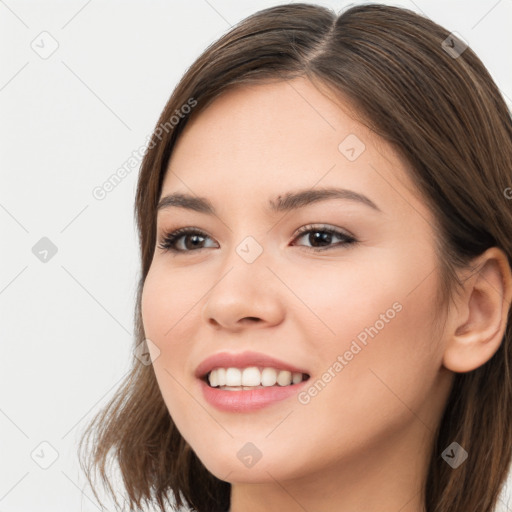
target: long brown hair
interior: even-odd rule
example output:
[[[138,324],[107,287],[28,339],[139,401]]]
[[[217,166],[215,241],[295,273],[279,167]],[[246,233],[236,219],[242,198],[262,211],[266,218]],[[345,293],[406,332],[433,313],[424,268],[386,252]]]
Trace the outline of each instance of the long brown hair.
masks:
[[[409,164],[411,177],[435,216],[438,227],[439,272],[442,277],[441,302],[444,308],[460,285],[455,272],[490,247],[497,246],[505,252],[512,267],[512,202],[505,191],[512,185],[512,125],[509,110],[486,68],[471,49],[450,38],[450,32],[428,19],[406,9],[375,4],[355,6],[338,14],[327,8],[310,4],[285,4],[262,10],[243,20],[205,50],[182,77],[161,114],[140,169],[135,208],[139,235],[142,267],[135,310],[135,347],[145,340],[140,307],[143,284],[151,264],[156,238],[156,209],[167,164],[175,144],[190,117],[196,116],[212,101],[230,88],[251,84],[304,77],[347,98],[365,124],[390,143]],[[118,462],[131,511],[145,504],[157,504],[163,512],[169,500],[201,512],[228,510],[231,485],[216,478],[207,470],[178,431],[164,403],[151,365],[143,365],[135,357],[132,370],[109,403],[97,414],[84,433],[79,447],[87,446],[87,455],[79,460],[93,488],[92,469],[99,470],[103,482],[114,495],[109,478],[108,453]],[[512,437],[512,381],[510,373],[512,334],[511,310],[501,347],[487,363],[470,372],[455,374],[453,387],[436,434],[425,484],[425,503],[427,512],[491,512],[496,504],[511,461]],[[469,458],[454,471],[440,456],[454,440],[469,452]],[[180,111],[179,122],[169,122]],[[92,448],[85,443],[93,436]]]

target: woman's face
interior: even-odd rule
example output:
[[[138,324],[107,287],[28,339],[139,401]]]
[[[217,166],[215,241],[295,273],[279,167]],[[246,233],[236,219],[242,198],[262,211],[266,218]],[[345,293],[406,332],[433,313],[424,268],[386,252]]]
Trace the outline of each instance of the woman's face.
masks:
[[[176,145],[164,180],[161,199],[173,194],[182,194],[159,209],[157,219],[157,244],[142,295],[142,318],[158,384],[176,427],[211,473],[230,482],[266,482],[299,478],[333,468],[348,480],[393,465],[394,473],[407,475],[428,452],[427,444],[443,409],[449,382],[442,370],[443,340],[434,336],[434,322],[439,305],[434,301],[439,285],[438,263],[434,250],[433,217],[408,177],[406,165],[387,143],[349,115],[349,104],[335,103],[303,78],[227,91],[187,126]],[[229,390],[210,387],[202,377],[211,369],[222,368],[214,378],[228,378]],[[197,231],[174,239],[175,252],[160,248],[168,234],[187,226]],[[310,378],[289,386],[269,385],[278,377],[285,383],[298,381],[302,373]],[[265,383],[264,388],[240,390],[240,374],[246,384]],[[226,357],[249,352],[255,357],[232,359]],[[202,365],[204,360],[221,353],[221,358]],[[345,191],[322,195],[327,188]]]

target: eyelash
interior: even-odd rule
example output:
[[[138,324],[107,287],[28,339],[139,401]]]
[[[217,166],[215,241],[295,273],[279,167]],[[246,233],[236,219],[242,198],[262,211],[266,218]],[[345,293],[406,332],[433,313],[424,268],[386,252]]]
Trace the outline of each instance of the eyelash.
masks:
[[[322,248],[304,246],[309,250],[313,252],[320,252],[342,246],[349,246],[359,242],[354,237],[343,232],[326,226],[319,226],[307,225],[300,229],[294,239],[295,240],[301,237],[305,234],[319,232],[337,236],[345,240],[334,245],[327,246]],[[185,227],[169,233],[164,233],[162,240],[159,245],[162,250],[174,253],[179,253],[196,252],[202,249],[206,249],[209,247],[201,247],[197,249],[188,250],[176,249],[175,245],[177,241],[185,235],[199,235],[204,238],[209,238],[211,237],[199,229],[191,227]]]

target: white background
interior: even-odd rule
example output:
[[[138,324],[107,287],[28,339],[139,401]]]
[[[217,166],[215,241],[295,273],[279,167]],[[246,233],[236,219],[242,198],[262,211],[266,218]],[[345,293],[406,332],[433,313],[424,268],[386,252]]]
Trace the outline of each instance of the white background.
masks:
[[[260,9],[283,2],[275,1],[194,0],[184,1],[35,1],[0,0],[0,170],[1,174],[0,201],[0,310],[1,314],[0,397],[0,512],[63,512],[99,510],[77,465],[76,446],[79,432],[106,401],[129,368],[132,358],[133,311],[139,270],[138,242],[132,214],[138,166],[101,201],[91,195],[94,188],[103,184],[146,140],[179,78],[202,50],[239,20]],[[509,57],[512,46],[512,0],[436,1],[406,0],[392,3],[423,13],[448,29],[459,33],[480,56],[506,98],[512,98],[512,68]],[[43,237],[49,238],[59,251],[44,264],[33,254],[32,248]],[[30,45],[49,47],[53,38],[59,48],[45,60]],[[341,10],[348,2],[318,2]],[[59,456],[47,470],[38,465],[51,462],[53,449]],[[50,34],[43,44],[38,37],[45,30]],[[506,492],[498,510],[505,511]]]

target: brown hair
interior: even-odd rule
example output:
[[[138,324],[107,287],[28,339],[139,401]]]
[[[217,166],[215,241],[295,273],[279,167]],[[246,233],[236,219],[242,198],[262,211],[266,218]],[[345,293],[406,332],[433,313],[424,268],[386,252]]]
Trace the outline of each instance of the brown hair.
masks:
[[[395,147],[409,165],[411,176],[438,222],[438,250],[443,308],[460,284],[454,270],[468,266],[473,258],[495,245],[505,252],[512,267],[512,209],[505,192],[512,184],[512,125],[509,111],[489,73],[469,47],[458,56],[449,53],[445,42],[450,32],[430,20],[406,9],[375,4],[354,6],[338,14],[325,7],[308,4],[288,4],[262,10],[240,22],[216,42],[212,43],[185,73],[162,112],[140,169],[135,209],[140,241],[142,268],[135,311],[135,347],[145,340],[140,308],[142,287],[152,261],[156,238],[156,211],[166,167],[177,139],[191,116],[197,116],[210,102],[232,87],[303,77],[348,99],[366,125]],[[231,485],[209,473],[176,428],[165,405],[152,368],[135,359],[132,370],[109,403],[86,428],[79,448],[93,435],[94,446],[87,454],[87,464],[79,460],[91,484],[91,469],[98,469],[113,496],[107,468],[108,453],[112,453],[119,466],[131,509],[153,502],[164,512],[166,500],[175,499],[178,506],[186,505],[200,512],[228,510]],[[455,374],[453,387],[436,434],[425,485],[425,503],[427,512],[492,512],[511,462],[512,430],[508,424],[512,415],[511,362],[512,324],[509,311],[506,332],[498,350],[488,362],[471,372]],[[440,456],[454,440],[469,452],[469,458],[454,471]],[[174,126],[168,128],[171,117],[191,100],[196,106]]]

